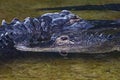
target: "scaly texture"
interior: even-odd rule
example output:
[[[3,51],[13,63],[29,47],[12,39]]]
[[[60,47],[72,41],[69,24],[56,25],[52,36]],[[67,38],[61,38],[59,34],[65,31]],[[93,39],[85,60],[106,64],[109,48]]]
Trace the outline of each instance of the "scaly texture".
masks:
[[[106,46],[103,52],[107,52],[109,50],[107,49],[112,49],[115,45],[119,43],[119,40],[116,41],[116,38],[120,39],[119,38],[119,33],[120,21],[118,20],[115,21],[111,20],[90,20],[86,21],[74,14],[69,11],[65,10],[62,11],[58,13],[47,13],[40,16],[41,17],[33,18],[27,17],[24,21],[20,21],[17,19],[16,18],[11,21],[11,23],[7,24],[4,19],[2,22],[2,26],[0,28],[0,48],[13,48],[17,45],[26,47],[31,48],[39,47],[39,49],[43,48],[44,49],[48,48],[50,49],[46,51],[57,51],[55,50],[57,48],[61,51],[65,49],[65,48],[69,49],[67,50],[69,53],[70,48],[73,48],[74,51],[71,52],[88,52],[88,50],[91,52],[98,52],[96,51],[104,46]],[[110,33],[106,33],[106,32],[110,32],[110,30],[112,30],[116,33],[114,34]],[[53,50],[52,48],[53,48],[55,49]],[[110,46],[109,44],[110,42]]]

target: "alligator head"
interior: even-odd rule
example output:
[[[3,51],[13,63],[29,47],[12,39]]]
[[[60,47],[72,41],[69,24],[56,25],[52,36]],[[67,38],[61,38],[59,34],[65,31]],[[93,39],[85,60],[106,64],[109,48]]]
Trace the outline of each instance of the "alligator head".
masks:
[[[114,21],[100,20],[85,20],[67,10],[64,10],[58,13],[49,13],[41,15],[40,17],[34,18],[27,17],[24,21],[20,21],[17,19],[13,19],[11,23],[7,24],[4,19],[2,22],[2,25],[0,29],[0,47],[2,48],[6,48],[6,47],[10,48],[12,47],[17,49],[18,50],[23,51],[42,52],[75,52],[82,53],[80,52],[87,53],[101,53],[108,52],[116,50],[120,51],[119,50],[120,38],[119,33],[120,21],[118,20]]]

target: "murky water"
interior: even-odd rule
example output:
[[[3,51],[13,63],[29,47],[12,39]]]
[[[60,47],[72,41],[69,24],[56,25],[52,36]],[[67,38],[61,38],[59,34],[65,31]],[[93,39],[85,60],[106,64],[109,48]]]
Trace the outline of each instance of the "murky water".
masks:
[[[14,53],[11,52],[7,53],[1,53],[0,60],[0,80],[120,80],[120,53],[118,52],[116,52],[108,54],[102,54],[98,55],[96,54],[92,55],[86,54],[87,55],[81,54],[69,54],[68,57],[62,57],[57,53],[25,53],[19,52],[21,53]],[[15,0],[9,0],[11,1],[5,0],[0,0],[0,22],[2,19],[6,19],[9,23],[10,22],[12,18],[17,17],[22,20],[26,17],[28,16],[35,17],[47,12],[53,12],[58,11],[60,10],[48,11],[36,11],[37,8],[52,7],[60,6],[79,5],[96,4],[115,3],[120,3],[120,1],[118,0],[107,0],[101,1],[95,0],[89,1],[91,0],[61,0],[57,1],[51,0],[36,0],[38,1],[32,0],[19,0],[21,1]],[[120,19],[120,12],[118,11],[109,11],[111,10],[104,11],[100,11],[96,10],[96,11],[91,10],[89,11],[72,11],[83,18],[88,19]]]

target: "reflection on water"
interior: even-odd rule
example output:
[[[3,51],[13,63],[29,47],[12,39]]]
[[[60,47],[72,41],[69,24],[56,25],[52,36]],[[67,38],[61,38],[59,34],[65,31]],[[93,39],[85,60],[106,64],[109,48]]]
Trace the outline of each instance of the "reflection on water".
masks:
[[[101,55],[95,54],[92,55],[90,54],[69,54],[67,58],[62,57],[57,53],[12,53],[2,54],[2,56],[0,58],[0,76],[1,80],[2,78],[6,80],[12,79],[13,80],[20,79],[22,80],[31,79],[40,80],[38,79],[49,80],[49,79],[56,80],[67,80],[65,79],[72,80],[77,80],[81,79],[86,80],[90,79],[91,80],[95,79],[98,80],[105,80],[107,79],[112,80],[116,79],[118,80],[120,75],[120,55],[117,51],[116,53],[104,54],[99,54]]]
[[[116,52],[109,54],[99,54],[101,55],[95,54],[85,54],[87,55],[81,54],[69,54],[67,58],[62,57],[57,53],[21,53],[23,52],[17,53],[13,53],[12,52],[8,53],[0,54],[0,80],[119,80],[120,78],[120,53]],[[115,3],[120,3],[120,0],[103,0],[105,1],[97,0],[63,0],[56,0],[58,1],[50,0],[36,0],[38,1],[32,0],[1,0],[0,3],[0,22],[2,19],[6,19],[7,21],[11,21],[12,18],[17,17],[21,20],[28,16],[35,17],[47,12],[54,12],[57,10],[49,11],[34,11],[38,8],[51,7],[68,6],[87,5],[91,4],[89,5],[95,4],[93,5],[99,4],[103,4],[110,3],[108,4]],[[88,19],[120,19],[120,12],[118,11],[97,11],[99,10],[94,11],[90,10],[92,11],[71,11],[83,18]]]

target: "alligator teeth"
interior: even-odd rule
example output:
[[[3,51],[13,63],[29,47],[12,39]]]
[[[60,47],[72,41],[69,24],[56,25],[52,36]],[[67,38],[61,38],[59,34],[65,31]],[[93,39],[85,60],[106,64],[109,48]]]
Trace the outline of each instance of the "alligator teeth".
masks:
[[[1,24],[2,26],[7,24],[8,23],[4,20],[3,19]]]

